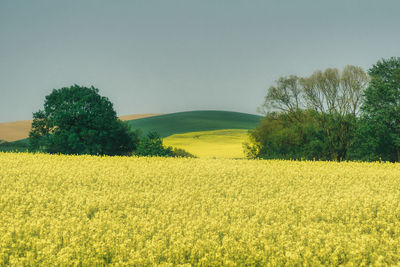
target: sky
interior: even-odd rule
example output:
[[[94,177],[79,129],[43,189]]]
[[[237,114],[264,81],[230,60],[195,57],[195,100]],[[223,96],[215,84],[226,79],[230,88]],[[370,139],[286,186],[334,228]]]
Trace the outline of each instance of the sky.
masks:
[[[268,89],[279,77],[293,74],[301,76],[309,75],[315,70],[335,67],[341,69],[346,65],[355,65],[367,70],[380,59],[400,55],[400,0],[339,0],[333,1],[323,0],[281,1],[233,0],[145,0],[141,1],[129,0],[67,0],[0,0],[0,122],[30,119],[33,113],[43,108],[44,99],[52,90],[73,85],[94,86],[100,90],[100,94],[110,99],[119,115],[142,113],[167,113],[194,110],[227,110],[256,114]]]

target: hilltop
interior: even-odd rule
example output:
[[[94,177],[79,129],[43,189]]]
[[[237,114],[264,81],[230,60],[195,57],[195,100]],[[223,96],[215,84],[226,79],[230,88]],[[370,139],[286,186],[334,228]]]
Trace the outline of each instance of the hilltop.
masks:
[[[180,134],[192,132],[209,131],[229,129],[251,129],[255,128],[262,117],[257,115],[236,112],[224,111],[210,111],[192,111],[173,113],[163,115],[128,121],[129,125],[134,129],[141,129],[144,134],[150,131],[155,131],[159,133],[161,137],[167,137],[176,134]]]

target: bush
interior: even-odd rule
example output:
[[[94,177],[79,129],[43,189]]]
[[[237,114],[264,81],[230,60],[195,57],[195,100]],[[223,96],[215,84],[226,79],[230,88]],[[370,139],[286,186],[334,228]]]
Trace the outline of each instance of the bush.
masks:
[[[173,149],[172,147],[165,147],[162,142],[161,138],[157,132],[149,132],[145,138],[141,139],[139,143],[135,152],[136,155],[141,156],[165,156],[170,157],[174,156]]]
[[[271,112],[266,115],[261,121],[257,128],[250,131],[250,143],[245,144],[245,151],[248,158],[279,159],[305,159],[314,160],[312,159],[325,160],[330,159],[328,144],[326,137],[316,121],[317,113],[312,111],[299,111],[295,113],[291,114]],[[294,116],[299,119],[293,119]]]
[[[134,155],[143,156],[152,156],[175,157],[186,157],[195,158],[195,156],[188,152],[183,149],[170,147],[170,146],[166,147],[164,146],[161,138],[158,133],[153,131],[148,133],[146,137],[140,140]]]
[[[196,158],[196,156],[190,153],[183,149],[179,148],[173,148],[173,156],[176,157],[181,157],[192,158]]]

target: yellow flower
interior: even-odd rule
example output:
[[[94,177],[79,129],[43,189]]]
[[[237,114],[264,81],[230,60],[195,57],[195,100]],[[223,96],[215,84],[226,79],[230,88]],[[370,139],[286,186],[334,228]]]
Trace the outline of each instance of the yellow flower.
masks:
[[[400,165],[388,163],[321,162],[307,161],[204,159],[127,157],[65,156],[59,155],[0,153],[0,265],[117,265],[204,266],[223,265],[227,266],[244,265],[274,266],[279,265],[400,265]]]

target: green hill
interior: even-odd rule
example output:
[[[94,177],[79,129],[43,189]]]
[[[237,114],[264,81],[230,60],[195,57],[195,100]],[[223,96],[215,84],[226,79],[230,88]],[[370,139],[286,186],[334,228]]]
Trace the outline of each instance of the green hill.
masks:
[[[262,117],[257,115],[236,112],[222,111],[190,111],[188,112],[180,112],[128,121],[129,125],[134,129],[141,129],[145,133],[151,131],[155,131],[159,133],[161,137],[166,137],[174,134],[178,134],[192,132],[207,131],[227,129],[251,129],[255,128]]]

